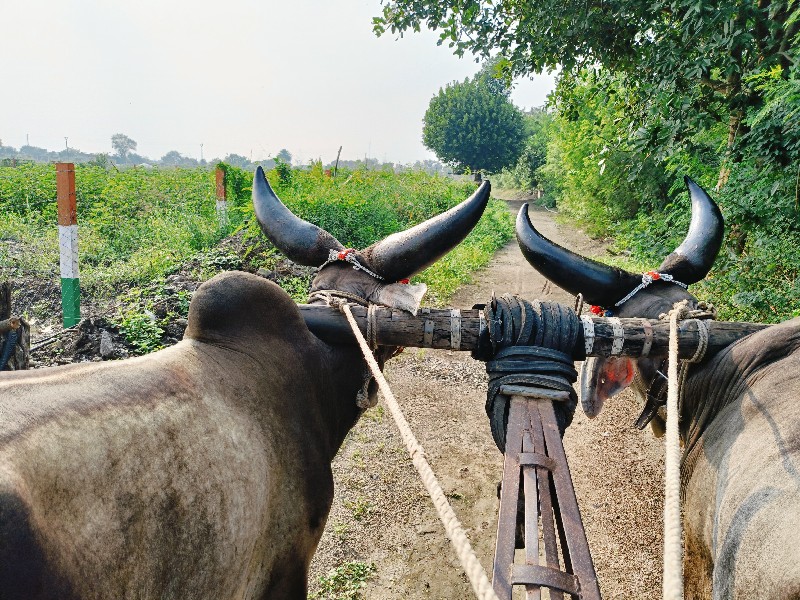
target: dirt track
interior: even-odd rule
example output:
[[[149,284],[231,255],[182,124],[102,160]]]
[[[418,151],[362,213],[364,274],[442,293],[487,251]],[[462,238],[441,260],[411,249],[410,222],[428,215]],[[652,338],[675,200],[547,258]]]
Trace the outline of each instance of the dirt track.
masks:
[[[390,415],[379,406],[369,411],[350,435],[333,465],[337,492],[328,524],[311,568],[312,592],[318,576],[347,561],[373,562],[378,569],[363,593],[367,599],[457,599],[474,597],[432,505],[406,453]],[[651,598],[660,595],[663,450],[660,442],[647,431],[639,432],[631,427],[640,409],[628,391],[609,402],[600,416],[590,421],[578,410],[564,441],[604,598]],[[467,353],[410,349],[387,365],[387,377],[410,423],[486,570],[491,571],[498,503],[495,489],[502,473],[502,458],[492,441],[485,412],[486,379],[483,364],[472,360]],[[523,260],[514,240],[496,255],[489,267],[476,275],[476,283],[461,288],[452,304],[465,309],[489,300],[493,291],[572,304],[574,300],[563,291],[551,286]],[[586,255],[600,255],[603,247],[580,232],[556,224],[549,212],[532,212],[532,221],[545,236]],[[521,202],[509,202],[510,209],[516,213]]]

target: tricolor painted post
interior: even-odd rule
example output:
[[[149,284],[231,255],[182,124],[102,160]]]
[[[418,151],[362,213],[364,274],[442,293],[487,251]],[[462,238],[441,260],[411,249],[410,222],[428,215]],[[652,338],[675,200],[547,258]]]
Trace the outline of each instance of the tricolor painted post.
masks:
[[[227,227],[227,203],[225,183],[225,171],[217,166],[216,173],[216,208],[219,224],[222,228]]]
[[[77,216],[75,177],[74,163],[56,163],[56,173],[61,282],[63,323],[64,327],[70,327],[77,324],[80,320],[80,290],[79,286]]]

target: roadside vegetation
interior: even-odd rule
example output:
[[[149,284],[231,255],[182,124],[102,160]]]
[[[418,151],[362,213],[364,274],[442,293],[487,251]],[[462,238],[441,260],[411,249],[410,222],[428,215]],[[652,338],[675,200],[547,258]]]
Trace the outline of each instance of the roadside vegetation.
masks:
[[[314,270],[290,264],[264,237],[255,221],[250,196],[253,173],[224,163],[228,203],[227,216],[223,221],[216,212],[214,170],[209,168],[133,168],[121,170],[79,163],[76,167],[81,292],[89,305],[111,310],[111,320],[127,338],[136,354],[160,348],[170,320],[185,318],[192,289],[175,287],[176,277],[202,281],[223,270],[238,269],[260,272],[282,286],[297,302],[305,301]],[[328,230],[347,246],[362,248],[394,232],[410,227],[455,205],[473,193],[476,185],[418,171],[395,172],[340,169],[336,178],[329,177],[318,162],[307,169],[295,169],[280,160],[267,175],[277,194],[297,215]],[[22,163],[15,167],[0,167],[0,212],[3,216],[3,229],[0,233],[0,278],[14,280],[18,286],[47,284],[54,292],[59,285],[59,258],[56,207],[55,169],[49,164]],[[493,200],[473,233],[448,256],[413,279],[429,285],[426,304],[445,305],[459,284],[469,280],[473,271],[485,265],[495,250],[512,237],[512,220],[503,203]],[[32,303],[29,311],[47,310]],[[48,315],[30,314],[35,318],[46,319]]]
[[[495,186],[543,191],[545,204],[585,227],[592,235],[614,239],[615,263],[632,270],[652,270],[681,240],[689,224],[689,200],[682,180],[686,174],[703,186],[720,205],[728,227],[724,246],[710,277],[692,290],[715,304],[725,319],[777,322],[800,314],[800,30],[800,5],[793,1],[720,0],[712,4],[689,0],[621,1],[613,5],[600,4],[581,6],[550,1],[538,3],[496,3],[473,0],[427,4],[406,0],[383,2],[382,14],[374,19],[375,33],[398,35],[427,25],[458,55],[469,52],[487,59],[492,71],[506,81],[535,72],[558,70],[557,85],[546,106],[524,113],[528,135],[518,150],[519,158],[491,171]]]

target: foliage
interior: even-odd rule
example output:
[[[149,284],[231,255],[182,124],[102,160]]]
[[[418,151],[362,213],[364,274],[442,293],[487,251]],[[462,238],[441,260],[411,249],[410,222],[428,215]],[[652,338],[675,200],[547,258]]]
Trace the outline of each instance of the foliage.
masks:
[[[242,221],[242,212],[236,207],[229,210],[227,226],[221,226],[216,216],[214,173],[207,169],[145,169],[107,170],[96,166],[76,165],[76,174],[81,278],[82,288],[105,294],[122,285],[143,284],[170,270],[193,254],[214,245]],[[13,168],[0,168],[0,211],[15,215],[18,225],[10,235],[21,243],[29,243],[33,239],[46,247],[46,255],[58,265],[58,242],[56,226],[55,171],[51,165],[28,164]],[[42,261],[43,257],[30,256],[24,260]],[[51,266],[41,276],[50,277]]]
[[[376,566],[372,563],[365,563],[357,561],[353,561],[341,565],[330,571],[326,575],[319,578],[319,589],[310,595],[310,599],[331,600],[356,600],[361,597],[360,591],[377,570]]]
[[[503,56],[500,66],[506,77],[562,68],[561,80],[575,77],[588,68],[601,68],[622,79],[637,101],[629,118],[633,126],[628,134],[657,158],[666,159],[683,148],[686,140],[719,122],[727,126],[724,160],[736,160],[736,142],[748,130],[743,120],[747,110],[760,107],[765,93],[757,84],[757,76],[778,66],[784,75],[797,60],[796,37],[800,31],[799,4],[791,0],[779,0],[775,2],[724,0],[706,3],[693,0],[656,0],[652,2],[629,0],[577,2],[494,2],[485,0],[427,3],[412,0],[386,0],[381,15],[373,20],[376,34],[400,33],[426,26],[441,33],[439,43],[448,43],[459,56],[469,51],[480,57]],[[724,184],[727,166],[720,169],[720,179]]]
[[[525,134],[524,123],[521,113],[508,99],[508,91],[499,80],[493,78],[488,70],[484,69],[472,79],[449,84],[433,97],[423,119],[423,143],[436,154],[439,159],[460,169],[497,171],[515,163],[521,152]]]
[[[799,129],[796,125],[796,76],[761,76],[759,85],[766,86],[764,107],[749,111],[746,122],[751,143],[740,148],[739,160],[730,164],[727,184],[717,193],[713,191],[728,135],[724,123],[707,128],[688,139],[685,148],[664,161],[629,141],[624,132],[631,124],[625,102],[625,87],[618,79],[615,87],[588,74],[572,85],[568,102],[559,102],[548,149],[548,165],[544,168],[546,188],[556,197],[562,211],[583,223],[593,234],[615,236],[618,251],[632,256],[626,267],[636,270],[653,268],[680,243],[689,226],[690,206],[681,177],[687,173],[704,186],[721,205],[728,229],[724,247],[708,280],[692,289],[717,305],[723,318],[773,322],[798,314],[797,300],[800,278],[800,216],[797,199]]]
[[[152,313],[142,312],[129,308],[119,314],[115,322],[126,339],[134,348],[138,354],[145,354],[162,348],[161,340],[164,330],[157,322]]]
[[[546,165],[547,148],[552,130],[554,115],[545,107],[532,109],[524,114],[526,133],[527,137],[518,160],[513,167],[504,169],[492,181],[497,181],[500,187],[507,188],[512,188],[530,191],[541,188],[543,182],[541,169]]]
[[[275,157],[275,162],[280,161],[287,164],[291,164],[292,158],[292,154],[288,150],[284,148],[277,153]]]
[[[96,166],[76,165],[81,289],[95,301],[114,298],[124,289],[144,290],[121,297],[121,313],[115,320],[142,352],[153,348],[165,339],[156,329],[163,326],[159,309],[139,298],[161,299],[163,279],[181,265],[190,265],[192,277],[204,280],[223,270],[243,268],[277,273],[276,280],[297,301],[305,301],[313,271],[294,267],[287,270],[281,256],[266,241],[254,219],[250,198],[251,174],[232,166],[223,164],[229,204],[227,225],[221,226],[215,210],[215,175],[208,169],[147,169],[107,170]],[[267,174],[282,200],[300,217],[322,225],[348,246],[364,248],[398,230],[408,228],[454,206],[472,193],[475,185],[417,171],[407,171],[397,175],[388,171],[342,171],[337,179],[326,177],[320,165],[308,171],[288,169],[284,182],[275,169]],[[4,216],[4,228],[0,233],[0,271],[4,277],[33,277],[58,288],[58,230],[56,226],[55,171],[51,165],[31,164],[0,168],[0,211]],[[472,270],[486,264],[494,251],[512,237],[514,222],[502,203],[491,201],[483,218],[470,236],[453,252],[414,279],[429,283],[429,302],[444,304],[459,284],[469,280]],[[235,246],[247,248],[240,254],[229,246],[216,247],[232,231],[244,239]],[[159,315],[154,323],[147,313]]]
[[[132,151],[135,151],[137,147],[137,143],[129,137],[121,133],[112,134],[111,143],[118,156],[123,159]]]

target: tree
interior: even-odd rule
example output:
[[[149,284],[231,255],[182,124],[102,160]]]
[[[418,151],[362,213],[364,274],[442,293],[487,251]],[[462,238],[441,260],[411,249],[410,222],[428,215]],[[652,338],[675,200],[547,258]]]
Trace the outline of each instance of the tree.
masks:
[[[279,159],[285,163],[291,164],[292,158],[292,154],[285,148],[280,150],[277,154],[275,158]]]
[[[163,165],[167,166],[194,167],[198,166],[198,162],[196,159],[189,157],[183,155],[177,151],[173,150],[168,152],[162,156],[159,162]]]
[[[238,167],[242,169],[252,169],[253,165],[247,157],[233,153],[226,156],[222,161],[226,163]]]
[[[137,144],[133,139],[121,133],[112,134],[111,143],[118,157],[123,160],[127,157],[128,153],[136,150]]]
[[[540,187],[540,181],[541,177],[539,171],[546,164],[547,149],[553,117],[545,108],[534,108],[524,114],[527,137],[521,154],[514,169],[514,173],[516,180],[525,187],[532,190]]]
[[[495,172],[516,162],[521,152],[525,134],[525,129],[522,113],[509,100],[507,91],[483,70],[472,79],[449,84],[433,97],[423,119],[423,144],[434,152],[441,161],[449,163],[458,169],[469,169],[475,172],[482,170]]]
[[[498,53],[506,59],[499,65],[506,77],[562,68],[561,80],[576,76],[587,67],[602,67],[627,77],[626,85],[639,97],[638,123],[632,128],[641,142],[668,154],[696,132],[716,121],[727,125],[726,156],[733,159],[736,143],[748,130],[745,118],[748,109],[763,104],[763,92],[754,82],[754,76],[778,67],[785,79],[797,58],[796,36],[800,33],[800,8],[795,0],[716,0],[707,3],[694,0],[614,0],[522,2],[496,2],[489,0],[465,0],[424,3],[413,0],[386,0],[381,17],[374,18],[375,33],[416,31],[424,24],[440,33],[440,43],[448,43],[460,56],[469,51],[485,58]],[[720,183],[724,183],[726,166],[720,170]]]

